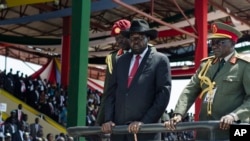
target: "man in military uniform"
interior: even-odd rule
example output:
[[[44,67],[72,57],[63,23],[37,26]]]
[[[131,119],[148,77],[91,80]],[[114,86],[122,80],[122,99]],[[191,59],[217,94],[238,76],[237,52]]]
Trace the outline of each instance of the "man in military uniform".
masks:
[[[129,51],[130,47],[129,42],[129,40],[121,34],[119,33],[123,30],[125,30],[129,29],[131,24],[130,21],[123,19],[115,22],[112,28],[111,35],[112,36],[114,36],[118,47],[120,49],[113,52],[111,52],[106,58],[106,64],[107,64],[105,80],[104,87],[104,92],[102,96],[101,102],[101,106],[100,106],[96,122],[97,122],[97,125],[102,125],[103,122],[104,124],[104,102],[106,98],[106,93],[108,86],[109,82],[111,81],[111,77],[113,69],[115,66],[117,60],[120,56]]]
[[[175,126],[185,115],[188,110],[196,100],[196,98],[200,98],[202,101],[200,109],[199,118],[200,121],[216,120],[220,121],[219,129],[214,132],[216,141],[224,141],[229,140],[229,126],[234,122],[244,122],[249,123],[250,113],[250,86],[249,88],[250,80],[250,58],[239,54],[235,50],[235,45],[242,34],[233,27],[223,23],[218,22],[211,24],[212,31],[212,35],[210,39],[214,56],[203,59],[199,68],[196,73],[192,77],[188,85],[185,87],[180,96],[174,111],[175,115],[172,119],[164,123],[167,129],[175,130]],[[209,140],[209,136],[208,131],[198,129],[196,139],[199,140]]]

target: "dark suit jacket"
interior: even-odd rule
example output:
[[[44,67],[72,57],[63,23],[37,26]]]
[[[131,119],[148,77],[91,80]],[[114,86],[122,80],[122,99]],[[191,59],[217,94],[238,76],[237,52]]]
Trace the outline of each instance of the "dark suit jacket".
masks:
[[[140,121],[144,123],[158,123],[168,104],[170,96],[171,86],[171,75],[169,61],[166,55],[152,50],[150,46],[143,59],[142,60],[135,76],[131,83],[129,89],[127,86],[129,69],[130,67],[130,62],[133,55],[132,53],[125,54],[119,58],[115,68],[113,72],[112,80],[109,87],[107,91],[107,99],[105,102],[105,121],[113,121],[117,125],[123,125],[128,124],[133,121]],[[142,135],[138,135],[138,139],[143,141],[150,140],[155,140],[155,134],[144,134]],[[122,140],[113,138],[114,141]]]
[[[36,128],[35,125],[37,124],[33,123],[31,124],[30,125],[30,134],[34,139],[37,135],[37,131],[44,129],[43,128],[39,123],[38,129],[36,132]]]
[[[12,139],[12,141],[23,141],[22,138],[23,135],[20,134],[19,129],[17,132],[13,134]]]
[[[13,135],[17,130],[18,132],[17,126],[14,122],[14,124],[9,123],[5,123],[5,127],[4,131],[5,133],[9,133]],[[12,127],[12,125],[14,127],[14,131]]]
[[[21,120],[19,121],[22,121],[24,113],[25,112],[21,111]],[[16,114],[16,119],[18,119],[18,109],[15,110]]]

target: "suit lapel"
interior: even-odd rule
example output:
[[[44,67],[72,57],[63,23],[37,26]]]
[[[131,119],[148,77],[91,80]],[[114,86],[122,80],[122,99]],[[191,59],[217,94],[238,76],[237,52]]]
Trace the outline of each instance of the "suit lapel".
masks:
[[[125,76],[127,77],[123,79],[127,79],[126,80],[124,84],[127,88],[129,74],[130,64],[131,60],[133,56],[133,54],[132,53],[128,53],[126,54],[124,54],[124,58],[125,56],[126,55],[125,63],[123,65],[124,70],[124,74],[127,74]]]

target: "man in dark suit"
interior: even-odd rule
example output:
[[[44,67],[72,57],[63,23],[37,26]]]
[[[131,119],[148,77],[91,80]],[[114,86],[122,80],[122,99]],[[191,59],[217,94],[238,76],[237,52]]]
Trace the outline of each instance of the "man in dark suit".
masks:
[[[33,140],[34,139],[38,136],[37,135],[38,131],[43,130],[43,128],[40,124],[39,121],[39,117],[36,117],[35,119],[35,123],[30,124],[30,134]]]
[[[102,125],[103,122],[104,124],[104,107],[106,96],[108,86],[111,79],[111,77],[113,69],[114,68],[118,58],[126,52],[128,52],[130,48],[129,42],[128,39],[121,34],[119,33],[123,30],[128,30],[131,24],[130,21],[126,20],[127,19],[123,19],[115,22],[112,28],[111,32],[111,36],[115,37],[116,43],[119,49],[115,51],[110,53],[106,58],[106,64],[107,64],[105,76],[104,91],[104,92],[101,98],[101,104],[99,109],[97,118],[96,123],[96,125]]]
[[[16,127],[18,127],[18,131],[13,134],[12,139],[14,141],[23,141],[23,136],[25,127],[23,123],[24,122],[18,122],[18,126]]]
[[[10,133],[12,135],[18,131],[18,127],[16,126],[18,126],[18,122],[16,118],[12,117],[8,117],[6,121],[4,123],[4,132],[6,133]]]
[[[131,22],[131,26],[129,30],[120,32],[130,40],[131,53],[125,54],[119,58],[113,72],[111,84],[108,88],[105,106],[105,122],[102,126],[102,131],[105,133],[112,133],[112,127],[116,125],[129,125],[128,132],[136,134],[139,130],[141,124],[158,123],[168,104],[170,96],[171,86],[171,76],[169,60],[167,56],[154,50],[148,46],[148,41],[156,38],[158,33],[156,30],[150,29],[148,23],[144,20],[140,19],[136,19]],[[137,137],[138,141],[157,141],[161,140],[160,133],[151,133],[149,134],[138,134]],[[133,134],[119,135],[111,134],[111,141],[133,141],[134,137]]]
[[[17,118],[19,122],[21,122],[23,118],[24,112],[22,110],[23,106],[22,108],[22,104],[18,104],[18,108],[15,110],[16,114],[16,118]]]
[[[171,130],[175,130],[175,125],[182,120],[188,110],[198,97],[202,100],[201,105],[200,113],[194,113],[199,115],[199,120],[203,121],[214,120],[220,120],[219,128],[214,131],[214,136],[216,141],[229,141],[229,131],[230,125],[234,122],[239,122],[249,123],[250,121],[249,114],[250,116],[250,86],[249,88],[250,80],[250,58],[246,56],[238,54],[235,50],[235,45],[242,34],[242,33],[231,26],[220,22],[216,22],[211,25],[212,29],[212,34],[210,42],[215,56],[208,57],[203,59],[199,68],[192,78],[188,85],[185,87],[180,96],[174,111],[174,117],[169,121],[165,122],[165,126]],[[198,129],[196,140],[209,140],[209,135],[206,131]]]

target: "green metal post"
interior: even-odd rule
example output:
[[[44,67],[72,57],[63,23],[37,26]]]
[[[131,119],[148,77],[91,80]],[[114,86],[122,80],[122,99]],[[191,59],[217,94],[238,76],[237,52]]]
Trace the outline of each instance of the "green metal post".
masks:
[[[88,53],[89,36],[90,18],[90,14],[91,0],[72,0],[72,29],[71,36],[70,59],[70,69],[68,94],[69,96],[68,114],[67,125],[68,127],[77,126],[84,126],[86,119],[86,107],[87,87]],[[79,140],[84,140],[83,138]]]

